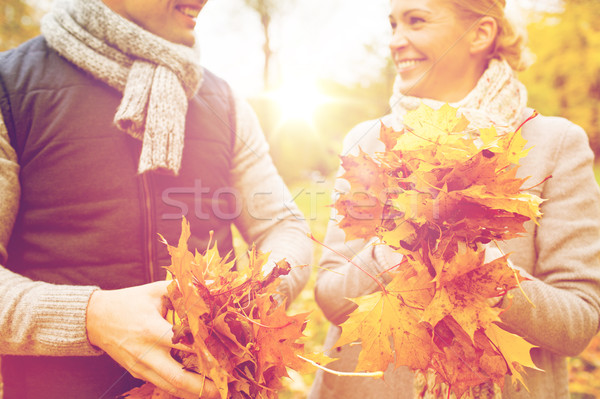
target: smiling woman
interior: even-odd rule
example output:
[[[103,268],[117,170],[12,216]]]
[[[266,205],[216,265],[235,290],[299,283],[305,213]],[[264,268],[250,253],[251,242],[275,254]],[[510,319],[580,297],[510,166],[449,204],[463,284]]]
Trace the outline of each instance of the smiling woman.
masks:
[[[502,398],[569,399],[565,357],[578,355],[598,331],[600,308],[600,192],[593,176],[593,156],[584,130],[565,119],[540,115],[530,121],[533,110],[527,107],[527,90],[515,74],[525,63],[521,37],[506,18],[505,0],[391,0],[389,21],[393,32],[390,47],[397,74],[390,102],[391,113],[376,120],[368,120],[354,127],[344,139],[341,155],[372,155],[383,152],[390,139],[404,153],[396,156],[405,163],[393,173],[405,177],[422,157],[407,155],[406,145],[397,143],[385,133],[380,140],[380,125],[385,125],[396,131],[413,127],[407,115],[424,103],[437,110],[449,101],[471,122],[464,133],[492,125],[501,132],[511,134],[520,129],[529,151],[512,173],[540,184],[520,190],[543,197],[542,218],[525,226],[528,231],[518,238],[495,243],[527,280],[503,298],[496,298],[487,305],[503,308],[500,324],[538,347],[530,352],[536,367],[527,370],[523,386],[499,379],[496,384],[486,380],[489,375],[479,370],[470,370],[477,376],[475,398],[480,399]],[[391,215],[401,224],[411,225],[416,218],[410,206],[396,211],[393,204],[398,193],[379,190],[384,195],[369,202],[386,210],[380,215],[367,215],[378,226],[360,236],[347,234],[332,217],[324,241],[324,250],[315,284],[315,298],[325,317],[332,323],[324,343],[327,354],[337,359],[327,365],[329,369],[346,372],[355,370],[362,361],[361,344],[339,341],[345,322],[357,304],[347,299],[373,295],[394,277],[390,272],[401,264],[412,263],[423,255],[400,254],[392,246],[376,245],[378,229],[386,229]],[[408,355],[400,351],[403,339],[394,340],[396,365],[386,369],[383,380],[365,380],[318,371],[309,398],[388,399],[446,398],[459,381],[443,387],[435,381],[416,377],[406,366],[410,357],[421,358],[418,350]],[[419,318],[427,331],[423,342],[444,344],[460,337],[462,332],[447,334]],[[351,162],[346,162],[334,186],[339,195],[360,193],[350,189]],[[427,366],[443,373],[454,367],[451,362],[428,362]],[[365,186],[377,186],[380,174],[375,171],[362,178]],[[431,185],[424,180],[409,187],[416,193],[430,197],[419,187]],[[358,337],[368,351],[388,349]],[[467,352],[453,352],[459,369]],[[440,271],[431,270],[427,279],[439,282]],[[424,116],[418,123],[430,125],[431,118]],[[387,294],[403,292],[387,285]],[[374,371],[374,363],[357,371]],[[377,331],[366,326],[362,331],[367,335]],[[434,349],[448,354],[447,344]],[[434,233],[432,247],[441,246]],[[413,140],[424,140],[422,135],[413,134]],[[463,300],[458,300],[447,307],[452,309]],[[441,195],[436,192],[430,195],[438,201]],[[375,283],[367,274],[382,280]],[[413,295],[411,289],[401,295]],[[450,321],[455,316],[445,313]]]
[[[496,26],[491,17],[482,17],[477,25],[456,17],[449,4],[432,1],[425,1],[417,5],[409,0],[393,1],[389,19],[393,34],[390,44],[391,53],[400,79],[399,89],[402,94],[420,97],[427,97],[450,102],[460,100],[473,88],[483,72],[488,49],[494,39]]]

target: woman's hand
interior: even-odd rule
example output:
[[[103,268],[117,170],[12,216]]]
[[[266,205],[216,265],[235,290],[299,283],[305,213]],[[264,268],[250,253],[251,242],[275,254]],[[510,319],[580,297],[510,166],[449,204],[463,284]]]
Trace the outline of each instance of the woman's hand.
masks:
[[[172,395],[185,398],[198,398],[202,392],[202,398],[218,398],[219,394],[214,384],[200,375],[183,369],[181,365],[170,356],[170,349],[175,348],[189,351],[190,349],[180,344],[174,345],[171,340],[173,335],[172,325],[163,318],[166,313],[162,300],[167,291],[168,281],[161,281],[140,286],[111,291],[100,290],[93,293],[88,304],[86,326],[90,343],[100,348],[126,369],[135,377],[148,381]]]

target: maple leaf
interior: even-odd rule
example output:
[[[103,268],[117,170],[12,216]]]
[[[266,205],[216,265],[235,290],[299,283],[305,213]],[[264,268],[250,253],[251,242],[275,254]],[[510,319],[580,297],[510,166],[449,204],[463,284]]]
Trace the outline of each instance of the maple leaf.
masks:
[[[303,332],[308,314],[299,314],[291,317],[286,315],[285,311],[285,307],[275,305],[272,297],[263,296],[256,299],[255,303],[256,307],[255,312],[260,323],[254,323],[253,325],[256,342],[253,349],[256,353],[257,365],[260,374],[260,370],[266,370],[270,367],[281,366],[280,374],[286,375],[283,365],[296,369],[300,369],[303,363],[297,355],[301,346],[296,341],[303,337],[302,330]]]
[[[469,336],[473,339],[476,330],[490,325],[496,321],[500,321],[498,315],[501,310],[494,310],[476,293],[465,292],[455,285],[451,284],[436,291],[436,294],[423,316],[423,320],[433,326],[435,326],[446,317],[451,316],[457,321]]]
[[[523,367],[527,367],[536,370],[541,371],[535,364],[531,358],[530,352],[535,346],[531,344],[521,337],[511,333],[503,329],[494,323],[485,333],[502,354],[506,361],[511,373],[513,381],[518,381],[527,388],[522,375],[524,371]]]
[[[359,306],[342,325],[342,333],[336,345],[340,346],[358,341],[362,343],[362,350],[359,357],[356,371],[386,370],[388,364],[407,365],[416,368],[426,368],[429,362],[429,357],[433,348],[428,328],[420,322],[419,306],[430,299],[431,284],[428,277],[423,274],[407,278],[407,274],[394,278],[385,291],[381,291],[358,298],[350,299]]]
[[[434,352],[432,359],[432,369],[436,371],[443,381],[449,385],[449,391],[453,392],[460,398],[469,388],[485,383],[495,384],[502,386],[506,374],[508,370],[504,359],[496,350],[480,329],[475,334],[475,345],[473,342],[453,318],[449,317],[437,324],[435,328],[434,340],[441,351]]]
[[[423,105],[403,117],[405,128],[398,132],[382,124],[380,136],[386,150],[371,157],[362,151],[356,156],[343,157],[344,177],[350,184],[350,190],[340,196],[334,205],[342,217],[339,225],[349,238],[376,238],[404,256],[402,263],[387,271],[395,276],[385,287],[372,275],[380,287],[379,291],[352,300],[357,306],[344,323],[338,345],[360,342],[362,346],[356,371],[383,371],[392,363],[409,366],[414,370],[434,370],[441,382],[445,382],[458,397],[475,385],[486,383],[503,385],[504,376],[510,374],[517,381],[524,382],[521,373],[523,367],[532,367],[526,342],[519,337],[498,332],[501,309],[490,307],[488,300],[518,287],[523,278],[507,264],[507,255],[485,264],[485,244],[514,238],[526,232],[524,223],[539,219],[541,199],[522,188],[526,179],[517,178],[518,161],[529,152],[519,130],[500,135],[494,126],[473,130],[466,118],[447,104],[436,110]],[[518,355],[508,348],[512,342],[522,352]]]
[[[385,200],[381,201],[381,194],[385,193],[379,167],[367,154],[360,150],[359,155],[355,157],[349,156],[342,157],[342,166],[346,171],[342,177],[351,183],[351,190],[347,193],[342,193],[339,198],[336,209],[343,218],[341,225],[346,232],[346,241],[358,238],[364,238],[370,235],[374,221],[382,220]]]
[[[433,299],[425,311],[422,319],[433,326],[446,317],[451,316],[469,336],[473,341],[476,330],[489,328],[495,322],[499,321],[500,309],[488,307],[487,299],[495,297],[517,286],[524,279],[518,275],[515,279],[515,271],[508,266],[506,256],[496,259],[491,262],[483,264],[484,251],[466,250],[465,254],[458,254],[448,262],[435,258],[436,268],[439,272],[434,280],[437,288]]]
[[[352,317],[342,324],[342,334],[337,344],[339,346],[359,341],[363,344],[355,371],[385,370],[389,364],[395,362],[390,339],[401,342],[405,338],[404,331],[411,332],[419,322],[419,318],[409,311],[398,297],[387,293],[377,292],[372,294],[353,300],[358,306]],[[396,326],[403,326],[398,330]]]
[[[456,110],[447,104],[444,104],[439,110],[435,110],[429,107],[422,105],[412,112],[407,113],[403,118],[404,123],[412,133],[402,136],[397,142],[394,148],[401,150],[408,148],[420,147],[428,144],[424,142],[436,144],[443,144],[455,142],[464,135],[463,131],[467,128],[469,121],[463,116],[457,116]]]
[[[527,155],[529,149],[525,150],[526,140],[521,137],[520,131],[516,131],[513,133],[502,136],[499,140],[499,146],[505,146],[505,150],[499,154],[504,156],[506,158],[506,162],[510,164],[518,164],[519,159]]]
[[[286,367],[298,370],[306,368],[299,355],[303,354],[304,345],[298,341],[302,336],[307,314],[288,316],[285,312],[285,301],[279,303],[277,288],[281,276],[289,273],[292,269],[284,259],[280,261],[268,272],[266,265],[270,255],[258,251],[253,245],[249,253],[248,264],[238,270],[231,269],[234,263],[228,255],[221,257],[215,244],[209,246],[205,252],[192,254],[187,247],[187,242],[191,234],[190,227],[185,218],[182,222],[182,232],[177,246],[168,246],[172,264],[167,268],[173,280],[168,287],[169,307],[175,311],[168,319],[173,322],[173,343],[182,343],[191,347],[194,353],[173,350],[172,355],[185,369],[201,374],[215,384],[222,399],[263,397],[275,399],[278,390],[282,388],[281,379],[287,375]],[[131,398],[170,397],[158,388],[148,383],[142,387],[127,393]]]

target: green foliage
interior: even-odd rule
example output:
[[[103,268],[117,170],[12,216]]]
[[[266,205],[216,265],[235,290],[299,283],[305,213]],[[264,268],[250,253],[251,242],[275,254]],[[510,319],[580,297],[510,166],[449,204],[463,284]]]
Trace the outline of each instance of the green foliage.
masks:
[[[582,126],[588,133],[595,154],[600,154],[600,2],[596,0],[568,0],[565,5],[565,12],[557,15],[539,16],[528,26],[530,47],[536,57],[535,64],[519,76],[529,91],[530,105],[544,114],[562,116]]]
[[[37,10],[28,2],[24,0],[4,0],[0,6],[0,51],[4,51],[17,46],[21,43],[39,34],[39,16]]]

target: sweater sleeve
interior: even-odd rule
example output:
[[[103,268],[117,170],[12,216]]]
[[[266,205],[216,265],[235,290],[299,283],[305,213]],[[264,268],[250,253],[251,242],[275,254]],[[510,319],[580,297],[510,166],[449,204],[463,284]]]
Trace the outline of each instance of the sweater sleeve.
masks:
[[[546,199],[541,208],[543,214],[535,233],[537,260],[531,273],[535,278],[522,284],[524,291],[531,300],[533,307],[519,290],[513,290],[514,301],[502,317],[507,326],[537,345],[562,355],[573,356],[584,350],[591,339],[598,331],[600,316],[600,191],[593,175],[593,154],[588,145],[588,139],[584,130],[570,123],[561,133],[561,138],[553,157],[552,176],[543,186],[542,197]],[[504,306],[508,305],[505,299]]]
[[[361,270],[362,269],[374,276],[379,276],[380,281],[387,282],[388,274],[383,272],[391,267],[399,261],[388,254],[379,244],[375,245],[376,239],[366,240],[358,239],[347,241],[344,231],[338,226],[339,218],[333,208],[324,243],[328,247],[323,249],[320,265],[315,287],[315,297],[319,306],[328,320],[337,325],[341,324],[354,309],[356,305],[345,298],[354,298],[374,292],[378,289],[378,284]],[[345,138],[343,147],[342,154],[356,154],[359,148],[371,154],[382,149],[382,143],[378,141],[380,123],[376,121],[366,121],[351,130]],[[347,192],[350,188],[349,182],[337,177],[334,187],[334,197],[340,193]],[[338,176],[342,175],[344,169],[340,169]]]
[[[323,251],[323,255],[320,261],[320,266],[315,287],[315,298],[317,303],[327,319],[334,324],[338,325],[345,321],[348,315],[356,308],[355,304],[345,298],[354,298],[374,292],[378,289],[378,284],[361,270],[363,270],[374,276],[378,275],[386,269],[375,255],[373,240],[369,241],[360,239],[345,241],[345,232],[339,228],[336,221],[332,219],[328,226],[324,242],[327,247]],[[385,276],[379,276],[380,281],[385,282]],[[347,259],[351,259],[350,263]]]
[[[7,259],[7,246],[18,210],[20,193],[19,176],[19,167],[16,154],[10,143],[6,127],[0,113],[0,222],[0,287],[0,354],[65,356],[72,355],[96,355],[102,353],[89,344],[85,327],[86,309],[89,298],[96,287],[56,285],[32,281],[1,266]]]
[[[308,236],[309,230],[307,223],[277,171],[269,154],[269,148],[256,115],[247,102],[237,97],[235,101],[236,113],[236,137],[234,149],[232,184],[238,196],[238,204],[241,212],[236,221],[236,225],[246,242],[256,244],[258,249],[264,252],[271,252],[270,259],[275,262],[285,258],[293,267],[289,275],[283,277],[279,289],[288,299],[288,304],[299,294],[310,277],[312,257],[312,242]]]

